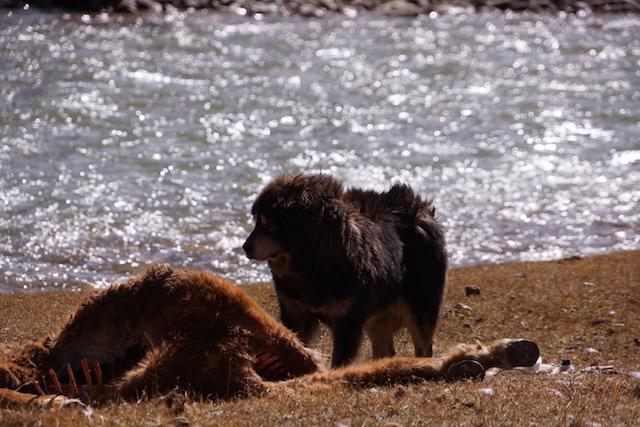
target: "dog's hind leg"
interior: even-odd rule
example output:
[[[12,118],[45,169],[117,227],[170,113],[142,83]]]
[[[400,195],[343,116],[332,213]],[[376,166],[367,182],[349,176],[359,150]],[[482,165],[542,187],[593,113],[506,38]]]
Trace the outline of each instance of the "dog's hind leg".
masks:
[[[437,314],[434,316],[432,312],[424,312],[411,306],[401,298],[396,305],[396,311],[403,325],[409,330],[414,346],[416,357],[431,357],[433,354],[432,347],[437,321]]]
[[[407,324],[414,346],[416,357],[431,357],[433,354],[433,339],[437,322],[426,319],[415,318],[418,316],[411,316],[411,319],[408,319]]]
[[[371,342],[372,350],[372,358],[377,359],[388,357],[393,357],[395,353],[393,337],[401,325],[399,320],[392,312],[388,311],[368,319],[365,325],[365,330]]]
[[[432,347],[433,339],[439,316],[445,289],[446,280],[447,258],[443,232],[440,226],[434,221],[429,212],[422,212],[416,219],[415,234],[406,242],[406,258],[407,270],[405,280],[405,288],[403,299],[407,304],[410,315],[404,317],[404,322],[411,334],[417,357],[428,357],[433,355]]]

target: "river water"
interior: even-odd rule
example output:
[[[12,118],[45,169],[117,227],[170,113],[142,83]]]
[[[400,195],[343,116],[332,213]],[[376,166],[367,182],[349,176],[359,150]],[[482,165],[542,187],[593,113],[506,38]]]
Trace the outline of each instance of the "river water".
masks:
[[[382,189],[397,181],[406,182],[434,201],[446,232],[452,265],[542,259],[640,248],[640,17],[615,16],[548,16],[490,13],[391,19],[373,15],[312,20],[271,17],[259,19],[203,12],[119,21],[103,17],[0,11],[0,291],[69,288],[82,282],[102,286],[154,261],[209,270],[242,284],[270,280],[267,266],[246,259],[240,247],[253,225],[248,210],[258,190],[272,178],[285,173],[330,173],[350,185]]]

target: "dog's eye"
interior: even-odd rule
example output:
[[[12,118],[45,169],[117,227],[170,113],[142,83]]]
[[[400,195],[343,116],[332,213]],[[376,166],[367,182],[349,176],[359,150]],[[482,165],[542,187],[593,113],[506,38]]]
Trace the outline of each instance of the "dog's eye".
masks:
[[[270,223],[268,219],[265,215],[261,214],[258,219],[261,226],[266,227],[264,228],[269,228],[271,224]]]

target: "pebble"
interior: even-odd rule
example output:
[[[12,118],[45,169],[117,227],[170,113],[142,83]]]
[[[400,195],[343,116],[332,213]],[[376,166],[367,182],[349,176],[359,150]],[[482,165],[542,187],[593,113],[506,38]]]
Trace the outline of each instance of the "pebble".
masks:
[[[465,304],[460,302],[461,303],[457,303],[454,307],[455,309],[467,311],[471,311],[472,309],[471,307]]]
[[[494,395],[494,391],[493,389],[489,387],[484,387],[486,388],[480,388],[479,391],[482,394],[487,396],[491,396]]]
[[[175,426],[178,427],[186,427],[191,425],[190,421],[185,417],[175,417],[173,421]]]
[[[466,286],[465,289],[465,295],[468,296],[480,295],[480,288],[476,286]]]
[[[411,3],[406,0],[389,0],[391,1],[382,2],[375,10],[383,13],[390,16],[416,16],[424,12],[424,9],[415,3]]]

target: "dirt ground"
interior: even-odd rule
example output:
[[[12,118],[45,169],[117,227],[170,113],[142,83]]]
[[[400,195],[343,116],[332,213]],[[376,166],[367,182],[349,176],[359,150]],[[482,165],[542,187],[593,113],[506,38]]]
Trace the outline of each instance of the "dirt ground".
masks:
[[[507,337],[522,337],[539,342],[543,362],[558,365],[564,360],[571,361],[571,372],[550,374],[503,371],[481,382],[435,383],[354,390],[347,386],[321,391],[295,391],[223,402],[197,400],[180,394],[134,403],[115,402],[104,406],[55,410],[31,409],[0,409],[0,425],[82,425],[86,424],[165,425],[347,425],[569,425],[582,426],[637,425],[640,418],[640,250],[585,258],[543,262],[477,266],[455,269],[450,272],[447,296],[435,348],[436,354],[456,343]],[[58,330],[89,290],[71,293],[55,292],[0,294],[0,348],[24,339],[36,338]],[[245,286],[247,291],[272,313],[276,312],[276,301],[271,285]],[[395,338],[399,354],[411,355],[412,347],[407,335]],[[330,351],[330,342],[324,332],[315,346],[326,353]],[[359,358],[365,361],[371,356],[366,342]],[[466,295],[466,287],[479,288],[479,295]]]

